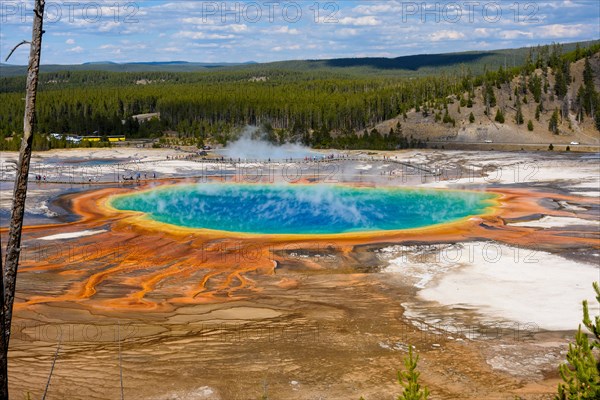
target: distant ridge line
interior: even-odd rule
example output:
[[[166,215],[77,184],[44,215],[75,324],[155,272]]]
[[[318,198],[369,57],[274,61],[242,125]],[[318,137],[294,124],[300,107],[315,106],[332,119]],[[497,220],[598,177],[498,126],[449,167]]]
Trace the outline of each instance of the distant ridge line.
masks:
[[[117,72],[168,72],[172,73],[181,72],[193,72],[234,69],[239,70],[248,69],[251,73],[253,68],[261,72],[266,70],[281,69],[296,71],[326,69],[342,72],[355,73],[380,73],[413,75],[417,73],[430,73],[439,72],[464,66],[471,69],[473,73],[479,73],[486,68],[497,68],[502,65],[521,65],[529,53],[530,49],[534,49],[538,46],[518,48],[431,54],[421,54],[393,57],[352,57],[325,59],[292,60],[258,63],[253,61],[236,63],[220,62],[211,63],[203,62],[191,62],[178,60],[168,61],[142,61],[119,63],[111,61],[89,62],[81,64],[45,64],[41,66],[41,73],[52,73],[66,71],[94,71]],[[25,76],[27,67],[24,65],[0,64],[0,77]],[[574,50],[577,44],[584,48],[600,42],[600,38],[588,41],[565,43],[561,43],[565,51]]]

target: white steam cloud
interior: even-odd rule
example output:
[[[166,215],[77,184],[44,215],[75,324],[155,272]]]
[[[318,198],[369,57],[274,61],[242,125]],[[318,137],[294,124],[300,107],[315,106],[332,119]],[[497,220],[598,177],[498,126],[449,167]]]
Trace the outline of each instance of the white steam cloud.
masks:
[[[267,134],[260,128],[249,126],[243,130],[239,139],[229,144],[218,152],[225,157],[235,159],[240,159],[243,161],[263,161],[268,160],[277,161],[289,159],[301,159],[308,157],[319,156],[318,153],[313,152],[310,148],[296,143],[287,143],[280,145],[273,144],[267,140]]]

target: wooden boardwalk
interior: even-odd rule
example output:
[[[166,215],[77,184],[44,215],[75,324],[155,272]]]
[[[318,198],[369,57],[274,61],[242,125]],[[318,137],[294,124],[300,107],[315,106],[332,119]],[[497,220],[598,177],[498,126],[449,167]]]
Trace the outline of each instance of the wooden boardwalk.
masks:
[[[416,164],[391,158],[375,157],[357,157],[306,159],[296,159],[269,161],[259,160],[206,159],[200,156],[172,158],[161,160],[148,160],[114,164],[66,166],[60,164],[53,166],[49,165],[40,171],[66,170],[64,175],[56,180],[46,174],[46,180],[37,180],[36,175],[44,175],[35,172],[35,168],[30,169],[29,182],[39,184],[86,185],[94,186],[101,185],[132,185],[150,182],[162,179],[182,180],[187,179],[199,179],[217,175],[229,176],[237,174],[230,169],[251,168],[251,164],[274,168],[289,165],[300,165],[309,166],[354,163],[381,163],[394,164],[402,167],[403,175],[441,176],[441,171],[433,170],[420,164]],[[148,178],[152,173],[145,172],[143,166],[162,164],[171,161],[185,161],[198,163],[207,167],[199,168],[204,172],[199,175],[176,175],[172,176],[165,174],[159,178]],[[0,182],[13,182],[12,178],[5,177],[4,167],[0,178]],[[95,170],[107,172],[98,180],[97,175],[90,172]],[[326,171],[315,175],[329,175]],[[121,176],[130,177],[134,179],[121,179]],[[79,172],[85,175],[74,176]],[[141,178],[145,174],[147,178]]]

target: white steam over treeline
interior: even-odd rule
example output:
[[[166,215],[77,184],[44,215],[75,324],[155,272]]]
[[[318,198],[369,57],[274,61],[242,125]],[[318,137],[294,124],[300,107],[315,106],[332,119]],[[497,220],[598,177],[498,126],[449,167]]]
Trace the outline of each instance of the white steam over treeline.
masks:
[[[272,128],[263,125],[259,127],[253,126],[247,126],[241,130],[238,139],[227,144],[225,148],[221,149],[219,153],[228,158],[246,160],[270,160],[301,159],[306,157],[319,156],[314,152],[310,148],[298,143],[293,143],[287,142],[281,143]]]

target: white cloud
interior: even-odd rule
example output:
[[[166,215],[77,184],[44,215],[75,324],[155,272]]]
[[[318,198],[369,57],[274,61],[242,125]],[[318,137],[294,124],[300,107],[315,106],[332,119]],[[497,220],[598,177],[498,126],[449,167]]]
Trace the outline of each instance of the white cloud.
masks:
[[[210,48],[223,47],[225,46],[220,46],[216,43],[191,43],[191,46],[197,48]]]
[[[509,40],[523,38],[532,38],[533,36],[532,32],[516,30],[506,30],[508,31],[504,31],[500,32],[499,36],[500,38]]]
[[[271,49],[274,51],[278,52],[286,50],[298,50],[302,47],[300,45],[296,44],[295,45],[285,46],[277,46]]]
[[[209,19],[206,17],[188,17],[180,19],[182,20],[180,21],[187,24],[202,25],[211,25],[215,24],[215,20],[211,19]]]
[[[297,29],[293,28],[291,29],[287,26],[281,26],[274,29],[266,30],[262,31],[265,33],[285,34],[296,35],[297,35],[301,32]]]
[[[101,32],[108,32],[120,27],[121,23],[120,22],[110,21],[109,22],[103,23],[102,23],[98,29]]]
[[[364,16],[360,17],[346,17],[339,19],[339,23],[343,25],[366,26],[374,26],[379,25],[379,21],[373,16]]]
[[[236,33],[248,31],[248,26],[245,24],[204,24],[194,23],[193,26],[183,26],[179,28],[183,30],[208,31],[228,31]],[[186,18],[182,21],[188,21],[197,20],[197,18]]]
[[[243,24],[231,24],[226,26],[228,29],[225,30],[230,30],[237,33],[238,32],[246,32],[248,29],[247,25]]]
[[[585,2],[581,2],[577,3],[570,0],[564,0],[562,2],[560,1],[541,2],[537,4],[540,9],[548,7],[555,9],[565,8],[569,8],[586,7],[586,6]]]
[[[141,2],[135,17],[139,23],[123,22],[123,14],[118,22],[113,19],[114,8],[107,4],[102,6],[102,19],[92,24],[81,17],[81,6],[77,6],[74,21],[69,21],[66,15],[47,29],[51,46],[44,52],[47,62],[83,61],[92,61],[112,55],[122,61],[167,58],[171,59],[231,61],[267,61],[297,58],[328,58],[384,55],[388,51],[391,57],[410,54],[468,50],[508,48],[540,43],[565,42],[597,37],[600,18],[590,11],[591,0],[535,1],[538,7],[533,16],[539,20],[533,24],[529,19],[531,8],[520,7],[520,19],[516,19],[512,9],[502,6],[502,19],[493,25],[482,20],[480,4],[474,23],[466,23],[468,17],[463,2],[456,2],[454,7],[463,8],[462,24],[436,23],[429,16],[426,23],[418,23],[418,15],[409,23],[402,23],[402,10],[405,0],[368,0],[337,2],[338,10],[322,9],[325,3],[321,3],[318,23],[314,22],[313,2],[302,2],[303,20],[298,24],[286,23],[281,14],[281,5],[275,9],[274,21],[269,22],[268,11],[262,2],[256,2],[263,7],[262,19],[254,23],[228,14],[226,23],[221,22],[220,11],[203,19],[202,7],[193,1],[165,0],[166,2]],[[17,42],[30,35],[31,23],[19,23],[17,17],[7,29],[2,29],[3,51],[8,43]],[[332,17],[339,23],[327,23]],[[130,44],[123,41],[124,37],[131,39]],[[453,3],[443,2],[451,9]]]
[[[439,30],[441,31],[434,32],[429,35],[429,36],[432,41],[449,40],[456,40],[464,38],[466,36],[462,33],[457,31],[451,30]]]
[[[231,34],[226,35],[220,34],[208,34],[204,32],[199,31],[193,32],[195,31],[178,31],[174,36],[174,37],[191,39],[195,40],[204,39],[215,39],[219,40],[228,39],[232,39],[236,36]]]
[[[402,7],[395,1],[390,1],[386,4],[366,5],[360,5],[354,8],[353,11],[359,14],[365,14],[370,15],[374,14],[395,13],[402,11]]]
[[[475,35],[478,37],[489,37],[493,32],[493,30],[488,28],[476,28],[474,31]]]
[[[584,27],[582,24],[572,25],[554,24],[538,27],[537,29],[541,34],[542,37],[555,38],[571,38],[576,37],[583,33]]]

